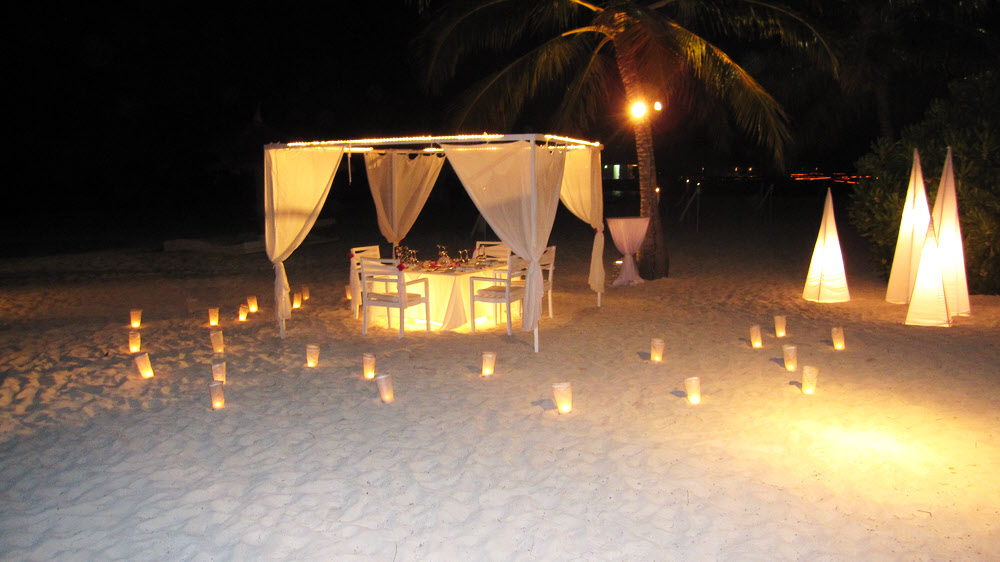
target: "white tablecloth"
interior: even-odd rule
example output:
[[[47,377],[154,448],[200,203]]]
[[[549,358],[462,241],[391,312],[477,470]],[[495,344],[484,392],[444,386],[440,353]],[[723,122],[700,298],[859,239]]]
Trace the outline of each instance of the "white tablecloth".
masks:
[[[431,329],[453,330],[467,326],[470,321],[470,279],[475,276],[482,277],[493,277],[493,268],[486,268],[473,271],[456,271],[452,270],[438,271],[406,270],[405,275],[408,281],[423,278],[428,279],[429,302],[431,318]],[[425,320],[424,315],[424,306],[409,307],[406,312],[406,320],[414,319],[422,324]],[[490,306],[477,307],[477,314],[480,318],[485,317],[490,320],[494,320],[494,307]],[[390,310],[394,323],[398,318],[398,310]],[[411,290],[423,290],[411,285]]]
[[[623,261],[620,276],[610,284],[615,287],[639,284],[645,281],[639,276],[633,256],[639,249],[647,231],[649,219],[648,217],[630,217],[628,218],[608,218],[607,222],[616,247],[623,255]]]

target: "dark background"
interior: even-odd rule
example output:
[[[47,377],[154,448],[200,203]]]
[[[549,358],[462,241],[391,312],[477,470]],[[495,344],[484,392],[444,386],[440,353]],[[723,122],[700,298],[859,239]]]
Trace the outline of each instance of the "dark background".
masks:
[[[254,238],[262,232],[262,149],[265,143],[412,134],[451,134],[444,108],[462,78],[435,99],[418,90],[409,41],[423,24],[414,3],[397,2],[330,3],[321,8],[301,6],[196,8],[160,4],[106,8],[77,4],[49,4],[9,11],[8,91],[14,93],[7,107],[10,144],[0,256],[26,255],[128,245],[156,246],[171,238],[229,235]],[[815,78],[799,61],[782,61],[763,44],[730,53],[777,95],[790,111],[797,137],[788,168],[847,171],[878,134],[870,107],[836,108],[826,97],[835,85]],[[705,165],[720,167],[752,163],[758,157],[740,138],[689,123],[674,123],[669,132],[657,124],[657,158],[664,185]],[[358,156],[353,159],[354,183],[347,185],[347,166],[341,165],[324,217],[347,224],[374,213]],[[634,144],[618,113],[611,111],[587,138],[605,142],[605,162],[634,162]],[[944,93],[946,81],[914,76],[906,98],[897,99],[901,122],[918,117],[932,96]],[[433,200],[448,213],[466,212],[450,195],[462,193],[447,170]],[[550,132],[528,120],[509,132]]]

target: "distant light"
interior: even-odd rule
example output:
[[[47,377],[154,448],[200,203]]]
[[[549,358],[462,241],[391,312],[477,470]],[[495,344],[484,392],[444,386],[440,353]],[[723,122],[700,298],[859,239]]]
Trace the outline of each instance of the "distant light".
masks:
[[[654,108],[657,112],[658,111],[662,110],[662,106],[661,102],[658,101],[654,103]]]
[[[655,188],[655,193],[659,193],[660,192],[660,188],[658,187]]]
[[[640,102],[636,102],[631,109],[632,115],[637,118],[640,118],[644,116],[646,112],[646,107],[644,103]]]

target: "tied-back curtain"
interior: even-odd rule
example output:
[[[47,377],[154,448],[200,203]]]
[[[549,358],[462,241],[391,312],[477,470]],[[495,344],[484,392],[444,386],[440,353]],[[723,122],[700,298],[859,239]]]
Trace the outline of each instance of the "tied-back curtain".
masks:
[[[603,201],[600,152],[597,148],[580,148],[567,150],[560,196],[561,201],[573,214],[593,227],[595,232],[589,276],[589,286],[594,292],[603,293],[605,286],[605,273],[603,259],[605,240],[604,234]]]
[[[379,227],[384,237],[395,246],[406,236],[423,207],[444,163],[444,158],[436,155],[419,155],[411,158],[411,153],[391,151],[382,153],[370,152],[365,153],[365,161],[369,184],[376,207]]]
[[[264,147],[265,176],[265,237],[267,254],[275,269],[275,287],[276,315],[280,323],[291,316],[291,306],[289,298],[289,287],[283,263],[303,241],[314,224],[327,196],[344,151],[343,147]]]
[[[529,332],[536,327],[541,314],[543,290],[543,281],[539,260],[545,249],[558,205],[566,152],[564,148],[537,147],[532,141],[519,141],[511,143],[480,146],[442,145],[448,159],[471,198],[489,225],[514,253],[529,261],[522,318],[522,329]]]

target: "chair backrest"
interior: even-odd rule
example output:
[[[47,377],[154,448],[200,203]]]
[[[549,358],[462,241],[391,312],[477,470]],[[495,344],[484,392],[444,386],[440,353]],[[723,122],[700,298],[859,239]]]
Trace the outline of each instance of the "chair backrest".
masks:
[[[474,258],[481,255],[488,258],[497,258],[506,259],[512,254],[509,246],[501,241],[477,241],[475,250],[473,256]]]
[[[554,269],[554,265],[556,249],[556,246],[548,246],[543,253],[539,261],[539,263],[543,270],[550,270]]]
[[[380,252],[378,244],[373,246],[366,246],[351,248],[350,252],[351,256],[350,261],[350,274],[353,276],[352,287],[356,287],[356,282],[361,276],[360,265],[362,258],[380,258]],[[360,295],[355,295],[355,298],[360,297]]]
[[[360,265],[361,258],[380,258],[380,250],[378,245],[374,245],[372,246],[364,246],[351,248],[350,253],[352,254],[351,263],[356,270]]]
[[[398,268],[399,262],[395,260],[383,258],[371,258],[365,257],[360,259],[360,273],[363,283],[364,291],[368,289],[369,285],[368,281],[375,279],[380,282],[391,283],[396,283],[395,293],[405,293],[404,289],[405,281],[403,272]]]
[[[507,266],[506,279],[517,279],[526,276],[529,263],[528,261],[515,254],[510,254]]]

